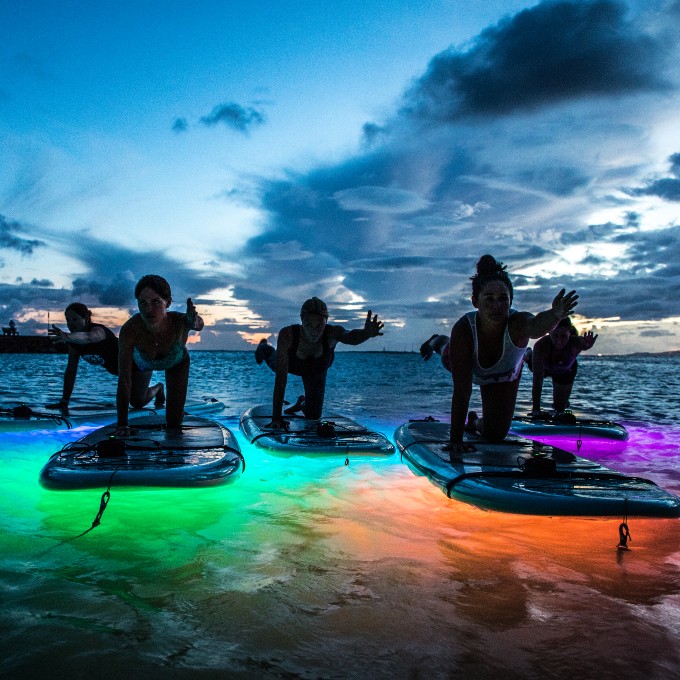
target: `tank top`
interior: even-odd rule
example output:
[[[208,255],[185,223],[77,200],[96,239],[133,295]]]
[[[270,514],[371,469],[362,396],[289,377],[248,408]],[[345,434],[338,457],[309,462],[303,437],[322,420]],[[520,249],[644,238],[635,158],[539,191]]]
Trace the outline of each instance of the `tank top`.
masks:
[[[485,368],[480,365],[478,357],[478,339],[476,323],[478,311],[473,311],[466,314],[472,332],[474,349],[473,356],[473,383],[479,385],[492,384],[502,382],[509,382],[517,379],[521,372],[525,351],[525,347],[516,347],[512,341],[509,332],[509,325],[506,323],[503,339],[503,347],[502,354],[498,362],[493,366]],[[514,315],[518,311],[511,309],[510,316]]]
[[[300,359],[297,355],[301,330],[301,325],[297,324],[291,326],[292,340],[288,360],[288,372],[299,376],[325,373],[332,364],[334,360],[334,349],[329,346],[328,337],[328,328],[324,329],[322,337],[322,352],[321,356],[314,358]]]
[[[108,372],[113,375],[118,375],[118,339],[112,331],[101,324],[93,323],[90,328],[100,328],[104,330],[106,338],[94,343],[81,344],[69,343],[69,348],[73,349],[83,360],[93,365],[101,366]]]

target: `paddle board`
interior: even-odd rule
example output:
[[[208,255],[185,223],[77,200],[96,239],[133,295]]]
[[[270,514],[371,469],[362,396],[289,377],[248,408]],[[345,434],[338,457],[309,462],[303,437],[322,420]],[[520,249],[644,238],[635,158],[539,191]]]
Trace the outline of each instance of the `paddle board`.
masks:
[[[135,431],[131,436],[114,438],[115,425],[104,426],[69,444],[52,456],[40,472],[40,482],[46,488],[55,490],[97,488],[112,486],[195,487],[212,486],[231,482],[238,478],[245,465],[238,443],[232,432],[210,419],[187,415],[180,430],[166,430],[164,418],[153,414],[136,418],[131,424]]]
[[[291,416],[285,415],[284,419],[289,423],[288,430],[275,430],[267,427],[272,418],[270,406],[259,405],[249,409],[241,416],[240,427],[249,442],[278,453],[312,455],[356,455],[365,456],[375,455],[384,456],[393,454],[395,450],[394,446],[385,436],[366,427],[344,416],[328,413],[318,420],[307,419],[298,415]]]
[[[529,416],[515,416],[511,423],[510,431],[517,435],[525,437],[557,437],[564,438],[568,437],[576,439],[580,437],[596,438],[605,440],[624,441],[628,439],[629,434],[623,425],[610,421],[576,417],[572,414],[565,414],[547,418],[537,418]]]
[[[116,422],[117,416],[115,404],[110,402],[102,403],[87,403],[71,405],[67,410],[51,409],[35,405],[16,403],[3,405],[0,409],[0,431],[23,431],[35,429],[69,429],[79,426],[97,426]],[[224,403],[212,397],[204,397],[197,399],[186,400],[185,413],[200,416],[208,416],[222,411],[225,407]],[[138,409],[129,409],[129,419],[153,415],[165,416],[166,408],[155,408],[151,405]]]
[[[466,433],[465,440],[477,449],[473,452],[455,455],[452,462],[448,451],[442,449],[449,440],[449,423],[426,421],[412,421],[399,427],[395,433],[395,441],[409,467],[418,475],[424,475],[450,497],[490,510],[539,515],[680,517],[680,498],[668,493],[649,480],[623,475],[591,461],[554,447],[510,435],[501,443],[488,443],[473,434]]]

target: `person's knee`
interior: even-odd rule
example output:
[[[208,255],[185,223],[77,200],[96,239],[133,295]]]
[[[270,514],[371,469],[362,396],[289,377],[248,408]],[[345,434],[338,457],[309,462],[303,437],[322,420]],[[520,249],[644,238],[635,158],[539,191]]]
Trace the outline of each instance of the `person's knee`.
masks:
[[[322,412],[322,404],[316,403],[308,406],[307,401],[306,402],[302,409],[306,419],[320,419]]]
[[[134,408],[143,408],[151,400],[144,397],[141,397],[137,395],[131,395],[130,400],[130,405]]]
[[[489,423],[484,418],[482,426],[482,435],[484,439],[492,443],[499,443],[505,439],[509,431],[510,427],[509,422],[507,425],[498,423]]]
[[[495,430],[488,432],[485,427],[483,434],[485,440],[491,443],[499,443],[504,441],[510,429],[503,431]]]

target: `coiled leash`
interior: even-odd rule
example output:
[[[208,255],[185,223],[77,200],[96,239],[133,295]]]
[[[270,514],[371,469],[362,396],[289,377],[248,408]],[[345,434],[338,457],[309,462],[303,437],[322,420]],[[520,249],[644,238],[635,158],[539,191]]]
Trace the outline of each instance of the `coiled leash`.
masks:
[[[623,520],[619,526],[618,530],[619,532],[619,543],[617,546],[617,551],[629,551],[630,549],[627,545],[628,540],[632,541],[628,525],[627,506],[628,501],[625,498],[624,503],[624,513]]]
[[[42,556],[54,549],[82,537],[100,525],[102,517],[110,500],[110,490],[112,481],[118,470],[115,470],[111,475],[109,479],[107,488],[101,496],[99,509],[90,527],[76,536],[63,540],[44,551],[44,552],[39,555]]]

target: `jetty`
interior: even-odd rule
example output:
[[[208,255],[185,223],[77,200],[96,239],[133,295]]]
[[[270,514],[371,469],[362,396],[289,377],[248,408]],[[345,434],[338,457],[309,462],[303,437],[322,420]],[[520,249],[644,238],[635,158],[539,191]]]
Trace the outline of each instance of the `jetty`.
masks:
[[[0,336],[0,353],[34,353],[57,354],[67,353],[68,349],[66,343],[59,343],[55,341],[47,335],[34,335],[4,334]]]

